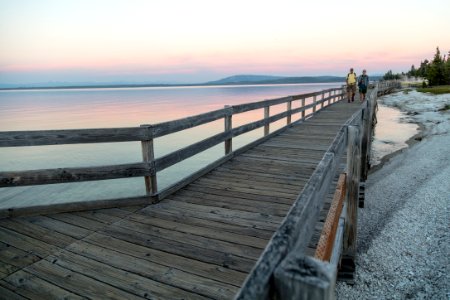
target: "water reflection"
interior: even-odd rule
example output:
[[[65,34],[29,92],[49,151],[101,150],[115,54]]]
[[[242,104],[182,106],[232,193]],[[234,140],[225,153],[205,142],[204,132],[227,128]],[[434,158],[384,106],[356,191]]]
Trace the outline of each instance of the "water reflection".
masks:
[[[11,91],[0,91],[0,131],[86,128],[129,127],[163,122],[222,108],[226,105],[233,105],[310,92],[339,86],[339,84],[288,85],[163,88],[113,89]],[[142,161],[140,141],[119,143],[87,144],[26,147],[0,148],[0,170],[4,171],[109,165],[130,163]],[[49,185],[0,189],[0,207],[6,207],[35,204],[53,203],[135,196],[145,194],[143,178],[132,178],[78,183]],[[224,121],[221,119],[214,122],[181,132],[155,139],[155,156],[159,157],[224,131]],[[224,155],[224,145],[222,143],[163,171],[158,173],[158,186],[164,188]],[[262,119],[264,115],[263,109],[233,115],[233,128]],[[237,149],[263,136],[263,129],[258,129],[233,139],[233,149]],[[271,107],[270,114],[272,116],[285,110],[286,104]],[[271,126],[271,132],[286,124],[286,117]],[[300,101],[293,102],[293,109],[300,106]],[[300,118],[302,114],[296,114],[292,120]],[[308,98],[307,104],[313,100]]]
[[[198,87],[160,88],[100,89],[46,90],[20,91],[0,91],[0,131],[23,130],[60,129],[118,127],[133,127],[142,124],[153,124],[185,117],[222,108],[226,105],[232,105],[316,91],[338,86],[340,84],[294,84],[290,85],[227,86],[221,87]]]
[[[406,141],[417,133],[418,125],[404,121],[406,117],[401,111],[384,105],[381,102],[377,114],[377,118],[378,122],[375,128],[374,135],[374,139],[372,145],[372,150],[371,165],[378,165],[383,157],[401,149],[408,147]]]

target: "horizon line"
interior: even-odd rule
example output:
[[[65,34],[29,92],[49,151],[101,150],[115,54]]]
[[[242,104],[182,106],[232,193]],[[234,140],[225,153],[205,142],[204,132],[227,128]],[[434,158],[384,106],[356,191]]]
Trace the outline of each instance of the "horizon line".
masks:
[[[220,79],[203,82],[193,83],[137,83],[130,82],[118,83],[106,82],[102,83],[96,82],[86,82],[84,83],[68,82],[63,85],[53,85],[59,82],[48,83],[50,85],[45,85],[46,83],[30,83],[18,84],[0,83],[0,90],[27,90],[50,89],[77,89],[100,88],[128,88],[151,87],[179,87],[202,86],[247,85],[282,84],[300,84],[304,83],[308,84],[317,83],[330,83],[335,82],[334,80],[312,81],[300,81],[307,79],[318,79],[324,77],[332,78],[340,81],[340,79],[345,79],[345,76],[327,75],[303,76],[289,76],[267,75],[242,74],[224,77]],[[219,82],[234,77],[240,77],[238,76],[273,77],[279,77],[276,79],[264,79],[252,81],[253,80],[244,80],[233,82]],[[373,77],[379,77],[384,75],[374,74]],[[294,80],[293,82],[282,82],[285,80]],[[297,83],[294,79],[300,80]]]

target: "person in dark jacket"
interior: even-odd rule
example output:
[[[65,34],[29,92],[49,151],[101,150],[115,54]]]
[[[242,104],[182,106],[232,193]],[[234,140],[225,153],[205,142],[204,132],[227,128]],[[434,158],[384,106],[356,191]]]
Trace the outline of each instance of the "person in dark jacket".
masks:
[[[367,90],[369,83],[369,77],[366,73],[366,70],[363,70],[362,76],[361,74],[358,79],[358,83],[360,98],[360,102],[362,102],[364,101],[366,96]]]

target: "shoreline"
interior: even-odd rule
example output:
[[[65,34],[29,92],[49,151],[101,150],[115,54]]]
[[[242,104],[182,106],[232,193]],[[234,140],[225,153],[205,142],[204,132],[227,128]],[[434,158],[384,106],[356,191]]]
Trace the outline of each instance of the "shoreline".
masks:
[[[433,98],[429,95],[396,93],[389,96],[383,100],[385,105],[396,107],[408,114],[408,122],[419,125],[418,132],[406,141],[408,146],[383,157],[382,162],[371,169],[366,184],[366,195],[365,208],[358,210],[358,231],[355,282],[353,286],[342,282],[336,282],[336,299],[447,299],[450,294],[450,265],[447,258],[450,251],[450,233],[448,229],[449,214],[450,168],[448,161],[448,150],[450,146],[450,111],[439,109],[450,103],[450,94]]]
[[[387,163],[393,158],[401,154],[414,146],[422,141],[427,136],[424,136],[425,132],[425,126],[421,123],[414,122],[410,122],[411,124],[415,124],[418,126],[417,133],[411,137],[407,140],[404,142],[409,146],[397,150],[384,156],[380,159],[380,163],[370,167],[368,174],[368,176],[369,176],[374,173],[383,168],[383,166]]]
[[[288,76],[287,79],[272,80],[250,81],[222,82],[220,80],[201,83],[141,83],[107,84],[75,84],[51,86],[52,85],[44,86],[28,86],[4,87],[0,87],[0,91],[13,91],[54,90],[87,89],[112,89],[135,88],[165,88],[214,87],[241,86],[279,85],[313,84],[331,84],[336,83],[341,85],[345,78],[344,76],[342,78],[335,76],[327,80],[312,76],[305,79],[301,77],[297,80],[295,76],[291,81]]]
[[[408,96],[412,90],[409,88],[403,88],[397,90],[389,95],[400,95],[408,103],[402,105],[400,101],[383,101],[383,105],[392,108],[397,109],[406,115],[406,123],[418,125],[417,132],[405,141],[407,147],[399,149],[382,157],[377,165],[372,166],[369,171],[369,175],[383,168],[386,163],[393,158],[401,154],[428,137],[435,134],[450,132],[450,125],[442,130],[434,130],[435,125],[443,123],[448,120],[435,116],[441,114],[445,114],[443,107],[450,105],[450,94],[433,95],[426,93],[422,93],[414,91],[416,93],[411,93],[412,97],[417,97],[425,99],[428,101],[433,101],[433,97],[440,99],[442,102],[430,107],[428,102],[423,105],[429,107],[422,108],[420,103],[415,103],[419,105],[410,105]],[[423,114],[428,116],[423,117],[419,117]],[[436,115],[429,115],[434,113]]]

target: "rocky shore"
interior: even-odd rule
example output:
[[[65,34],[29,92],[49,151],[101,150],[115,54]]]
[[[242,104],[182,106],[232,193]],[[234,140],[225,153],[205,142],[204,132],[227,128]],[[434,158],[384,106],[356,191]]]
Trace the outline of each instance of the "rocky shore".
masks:
[[[450,98],[450,94],[435,96],[412,91],[407,93],[401,92],[381,98],[384,104],[397,107],[406,112],[409,118],[405,121],[418,123],[422,131],[410,141],[410,147],[389,158],[382,167],[371,173],[366,184],[366,197],[365,208],[358,211],[358,252],[355,284],[351,286],[341,282],[337,283],[336,291],[338,299],[450,299],[450,235],[449,231],[450,217]]]

